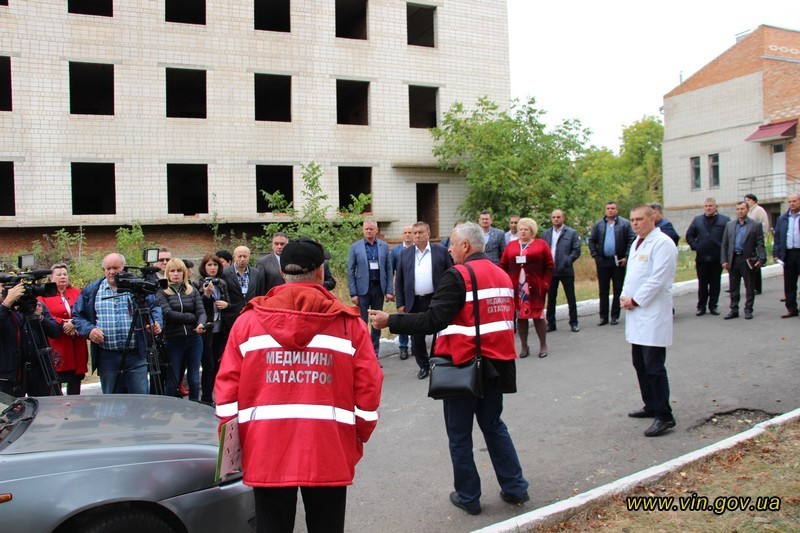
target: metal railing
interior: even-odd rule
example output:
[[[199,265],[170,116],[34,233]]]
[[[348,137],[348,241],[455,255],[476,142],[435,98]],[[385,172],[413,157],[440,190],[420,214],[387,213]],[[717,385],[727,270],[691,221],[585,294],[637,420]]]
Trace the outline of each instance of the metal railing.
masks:
[[[755,194],[758,198],[760,203],[777,203],[784,202],[789,194],[800,193],[800,179],[785,173],[778,173],[741,178],[738,179],[738,196],[741,197],[748,193]]]

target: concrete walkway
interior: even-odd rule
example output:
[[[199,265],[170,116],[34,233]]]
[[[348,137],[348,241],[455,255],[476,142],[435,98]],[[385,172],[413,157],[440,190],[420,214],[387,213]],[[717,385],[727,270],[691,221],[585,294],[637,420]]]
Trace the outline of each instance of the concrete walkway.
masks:
[[[764,279],[764,293],[756,298],[754,320],[728,320],[709,315],[695,317],[696,298],[689,282],[686,294],[675,297],[675,343],[667,355],[672,404],[679,426],[660,438],[645,438],[643,432],[651,421],[628,419],[626,412],[642,407],[635,376],[630,361],[630,348],[624,339],[624,325],[597,327],[597,315],[581,317],[581,333],[571,333],[564,321],[558,323],[559,330],[548,335],[550,356],[545,359],[531,358],[518,361],[518,393],[506,396],[504,418],[514,440],[530,487],[531,501],[519,508],[502,502],[482,436],[476,427],[474,437],[476,462],[483,480],[482,514],[475,518],[452,506],[447,499],[452,487],[452,473],[440,402],[426,398],[427,382],[416,380],[417,368],[412,358],[402,362],[388,344],[383,346],[382,361],[386,375],[380,422],[358,466],[355,482],[348,492],[347,530],[362,532],[378,530],[396,532],[471,531],[495,524],[596,488],[693,452],[738,433],[736,429],[724,429],[702,425],[712,415],[740,408],[757,409],[778,415],[800,407],[800,319],[781,320],[782,277]],[[723,292],[719,309],[726,309],[728,294]],[[298,513],[298,531],[303,529],[302,512]]]

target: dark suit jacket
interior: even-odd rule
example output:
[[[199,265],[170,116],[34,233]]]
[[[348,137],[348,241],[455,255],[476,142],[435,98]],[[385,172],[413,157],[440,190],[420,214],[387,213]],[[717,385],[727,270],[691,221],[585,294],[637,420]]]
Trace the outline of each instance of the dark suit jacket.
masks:
[[[556,246],[554,277],[574,277],[573,263],[581,256],[581,243],[580,238],[576,231],[572,228],[564,225]],[[551,247],[553,229],[549,228],[543,232],[542,238],[549,247]]]
[[[630,246],[636,236],[632,229],[629,221],[623,217],[617,215],[614,227],[616,255],[618,259],[627,258]],[[603,252],[606,228],[606,217],[596,222],[592,229],[588,241],[588,245],[591,256],[598,262],[602,262],[605,257]]]
[[[673,240],[676,245],[678,245],[680,237],[675,230],[673,224],[669,220],[665,218],[661,218],[655,225],[665,234]]]
[[[746,217],[745,228],[746,232],[742,246],[743,250],[743,254],[746,259],[755,258],[763,264],[766,262],[766,253],[764,243],[764,239],[763,228],[760,222],[756,222]],[[735,245],[735,232],[738,219],[729,221],[726,226],[723,236],[720,258],[720,262],[732,265],[733,261]]]
[[[494,264],[499,265],[500,259],[502,257],[505,247],[505,234],[501,229],[490,227],[489,232],[489,236],[485,246],[484,253]]]
[[[281,274],[279,261],[277,257],[274,253],[270,253],[258,259],[255,267],[259,269],[264,273],[264,294],[274,287],[285,283],[282,275]]]
[[[232,264],[225,268],[221,277],[224,279],[227,285],[230,304],[222,313],[223,322],[229,330],[245,305],[251,299],[256,296],[261,296],[265,294],[265,282],[264,273],[259,268],[249,267],[249,282],[247,294],[243,295],[234,265]]]
[[[789,210],[781,214],[775,226],[774,235],[773,256],[777,259],[784,260],[785,258],[787,246],[787,235],[789,231]]]
[[[719,213],[713,218],[706,217],[704,214],[695,217],[687,230],[686,236],[686,240],[692,250],[696,251],[696,262],[718,262],[722,243],[722,238],[727,224],[731,219],[726,216]]]
[[[416,260],[415,255],[416,245],[402,250],[397,271],[395,273],[396,281],[395,292],[397,307],[406,306],[405,312],[414,312],[414,298],[415,270]],[[434,243],[430,243],[431,251],[432,278],[434,293],[438,286],[442,274],[454,264],[448,251],[441,245]]]

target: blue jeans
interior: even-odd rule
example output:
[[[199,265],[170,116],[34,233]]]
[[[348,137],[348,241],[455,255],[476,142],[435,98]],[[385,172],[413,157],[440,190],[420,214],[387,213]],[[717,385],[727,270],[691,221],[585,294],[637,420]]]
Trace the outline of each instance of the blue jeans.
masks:
[[[147,363],[146,358],[135,349],[125,355],[125,366],[120,376],[120,366],[122,358],[122,351],[106,350],[100,347],[95,347],[102,392],[106,394],[119,393],[148,394]],[[118,377],[122,379],[116,391]]]
[[[409,335],[407,334],[399,334],[398,337],[398,345],[399,349],[404,350],[408,350],[409,344]]]
[[[189,400],[199,401],[200,389],[200,364],[203,352],[203,339],[198,335],[193,334],[187,337],[171,338],[166,339],[166,351],[171,367],[167,373],[165,383],[164,394],[170,396],[175,394],[181,380],[184,364],[187,372],[187,380],[189,387]]]
[[[443,400],[443,409],[454,475],[454,487],[462,503],[469,507],[478,506],[481,493],[480,477],[474,462],[472,432],[474,416],[483,434],[496,476],[502,491],[512,496],[521,496],[527,492],[528,483],[523,476],[520,463],[514,446],[505,424],[500,417],[503,407],[503,394],[489,382],[484,381],[484,399]]]

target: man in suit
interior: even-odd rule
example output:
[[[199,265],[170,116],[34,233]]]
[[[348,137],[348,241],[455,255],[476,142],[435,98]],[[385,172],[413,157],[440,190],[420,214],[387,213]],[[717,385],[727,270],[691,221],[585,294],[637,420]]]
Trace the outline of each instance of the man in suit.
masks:
[[[222,319],[227,331],[231,328],[242,309],[254,297],[266,294],[264,273],[258,268],[249,267],[250,249],[244,245],[235,248],[233,255],[233,264],[227,267],[223,271],[222,277],[227,284],[230,301],[230,305],[222,313]]]
[[[654,210],[655,222],[655,227],[659,228],[662,232],[668,236],[677,246],[680,238],[671,222],[663,216],[663,208],[662,204],[655,202],[648,204]]]
[[[609,323],[609,290],[613,281],[613,299],[610,311],[610,325],[617,325],[620,314],[620,296],[625,276],[628,252],[635,235],[628,220],[620,216],[616,202],[610,200],[605,207],[605,217],[596,222],[591,231],[588,242],[589,251],[596,263],[599,288],[599,309],[600,319],[599,326],[603,326]]]
[[[503,253],[506,244],[505,237],[505,233],[500,229],[492,227],[493,219],[492,214],[487,210],[483,210],[479,216],[479,224],[484,231],[485,247],[484,253],[495,265],[499,265],[500,259]]]
[[[636,372],[644,407],[627,415],[632,418],[654,418],[653,424],[643,433],[648,437],[660,436],[676,424],[669,401],[669,383],[665,366],[666,348],[672,344],[673,335],[672,298],[672,289],[677,263],[678,251],[669,237],[656,227],[653,210],[649,205],[643,204],[633,208],[630,218],[633,230],[639,238],[630,250],[630,260],[621,297],[621,306],[627,311],[625,329],[626,339],[632,346],[632,362]]]
[[[408,225],[402,227],[403,242],[392,247],[390,252],[392,267],[395,274],[395,279],[399,266],[401,253],[406,249],[414,246],[413,225]],[[399,334],[398,339],[399,357],[402,361],[408,359],[409,335],[405,334]]]
[[[789,209],[779,217],[775,227],[773,254],[776,261],[783,264],[784,276],[784,292],[787,311],[781,318],[798,317],[798,305],[797,300],[798,278],[800,274],[800,194],[794,193],[788,197]]]
[[[273,235],[272,242],[272,251],[258,260],[255,267],[259,269],[264,273],[264,279],[265,293],[276,286],[284,284],[284,280],[280,270],[280,257],[284,247],[288,242],[288,236],[282,232],[278,232]]]
[[[396,273],[396,283],[395,292],[398,312],[418,313],[427,311],[442,274],[454,264],[448,251],[441,245],[429,242],[430,234],[430,225],[420,220],[413,225],[414,246],[404,249]],[[419,367],[418,379],[423,379],[429,376],[429,358],[425,334],[413,334],[412,339],[412,352]]]
[[[362,320],[368,324],[368,309],[383,310],[384,298],[389,301],[394,301],[392,284],[393,274],[388,244],[377,238],[378,226],[375,221],[367,219],[363,224],[362,229],[364,238],[353,243],[350,248],[347,269],[349,289],[352,303],[359,306]],[[380,330],[374,328],[370,331],[376,357],[379,355],[380,339]]]
[[[686,235],[686,240],[692,250],[696,251],[696,270],[698,282],[698,299],[696,315],[701,316],[706,313],[706,307],[712,315],[719,315],[718,306],[720,291],[720,280],[722,272],[722,267],[719,259],[725,227],[730,220],[727,216],[718,213],[717,201],[711,197],[704,199],[704,214],[696,216],[688,228]]]
[[[736,204],[737,220],[728,222],[723,235],[721,254],[720,260],[723,268],[729,270],[730,290],[730,312],[723,318],[728,319],[738,318],[739,314],[740,288],[741,281],[743,277],[746,293],[744,312],[745,319],[752,319],[755,294],[752,271],[766,262],[763,229],[760,223],[754,221],[748,217],[748,207],[746,202],[742,201]]]
[[[564,224],[564,213],[560,210],[554,210],[551,214],[552,227],[543,232],[542,238],[550,248],[555,265],[554,274],[549,287],[546,313],[547,327],[548,332],[556,330],[556,321],[555,314],[558,286],[561,282],[568,303],[570,328],[572,332],[579,332],[577,309],[574,285],[574,273],[573,264],[581,255],[581,242],[576,230]]]

